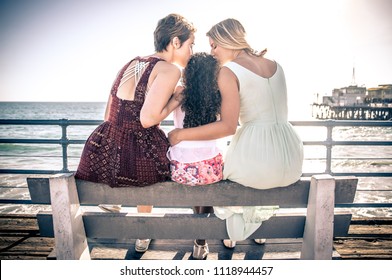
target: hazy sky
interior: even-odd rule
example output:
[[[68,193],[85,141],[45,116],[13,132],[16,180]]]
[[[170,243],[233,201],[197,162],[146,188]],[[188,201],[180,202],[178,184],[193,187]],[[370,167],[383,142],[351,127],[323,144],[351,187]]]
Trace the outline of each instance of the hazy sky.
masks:
[[[333,88],[351,85],[353,65],[356,68],[356,84],[371,87],[392,82],[392,0],[257,0],[257,7],[254,0],[200,0],[196,1],[176,0],[106,0],[69,0],[65,1],[39,0],[1,0],[0,5],[0,101],[106,101],[113,81],[120,67],[137,55],[147,55],[153,53],[153,32],[159,19],[173,12],[182,14],[197,26],[195,51],[209,51],[208,40],[205,34],[213,24],[230,17],[240,20],[248,33],[248,39],[254,49],[268,48],[267,55],[280,63],[285,70],[289,95],[290,113],[295,114],[308,113],[309,105],[315,98],[316,94],[330,94]]]

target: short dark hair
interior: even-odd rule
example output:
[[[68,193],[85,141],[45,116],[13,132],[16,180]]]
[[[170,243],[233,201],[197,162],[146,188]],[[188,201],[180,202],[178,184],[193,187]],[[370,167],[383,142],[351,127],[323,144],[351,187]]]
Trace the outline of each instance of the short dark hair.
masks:
[[[196,28],[186,19],[182,16],[177,14],[171,14],[159,20],[156,28],[154,32],[154,44],[156,53],[157,52],[165,51],[173,38],[178,37],[181,44],[190,38],[191,34],[196,33]]]

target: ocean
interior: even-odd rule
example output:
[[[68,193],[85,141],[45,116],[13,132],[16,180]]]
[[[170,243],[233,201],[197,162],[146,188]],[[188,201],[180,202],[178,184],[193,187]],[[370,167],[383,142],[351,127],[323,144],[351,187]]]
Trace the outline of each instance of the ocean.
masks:
[[[56,120],[60,119],[79,120],[103,120],[106,104],[102,102],[4,102],[0,102],[0,119],[13,119]],[[60,170],[62,166],[62,150],[59,144],[16,144],[0,143],[0,169],[25,169]],[[332,150],[332,171],[337,172],[392,172],[392,146],[335,146]],[[362,203],[369,202],[373,203],[392,202],[392,177],[360,177],[355,202]],[[42,125],[38,126],[22,125],[0,125],[0,139],[14,138],[19,139],[61,139],[61,126],[50,126]],[[392,141],[392,127],[336,127],[333,131],[333,139],[340,141],[352,140],[357,141],[367,140],[374,141]],[[26,186],[26,175],[0,174],[0,198],[29,199],[29,195]],[[305,157],[303,169],[303,173],[316,173],[325,171],[325,148],[321,146],[305,146]],[[324,141],[327,136],[325,127],[295,127],[303,141]],[[72,126],[67,129],[69,139],[86,139],[96,126]],[[68,166],[70,171],[76,171],[83,145],[68,145]],[[376,216],[392,216],[392,210],[383,208],[364,208],[355,210],[355,215]],[[32,212],[40,210],[31,205],[0,205],[0,212]],[[223,150],[230,137],[220,140]],[[171,127],[162,127],[166,133],[172,129]],[[312,120],[310,116],[308,120]]]

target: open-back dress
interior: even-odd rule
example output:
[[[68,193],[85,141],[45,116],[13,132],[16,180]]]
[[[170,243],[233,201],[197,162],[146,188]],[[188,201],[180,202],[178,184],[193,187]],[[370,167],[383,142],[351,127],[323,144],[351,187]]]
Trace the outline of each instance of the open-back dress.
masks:
[[[101,183],[105,183],[113,187],[145,186],[170,179],[170,164],[166,154],[170,144],[165,134],[158,125],[148,128],[143,128],[140,121],[140,114],[148,89],[148,81],[153,68],[162,59],[155,57],[142,58],[138,57],[125,65],[120,71],[112,87],[108,120],[99,125],[87,139],[75,177],[84,180]],[[116,96],[120,84],[125,80],[134,77],[137,82],[134,100],[125,100]],[[131,63],[136,60],[136,64],[131,66]]]

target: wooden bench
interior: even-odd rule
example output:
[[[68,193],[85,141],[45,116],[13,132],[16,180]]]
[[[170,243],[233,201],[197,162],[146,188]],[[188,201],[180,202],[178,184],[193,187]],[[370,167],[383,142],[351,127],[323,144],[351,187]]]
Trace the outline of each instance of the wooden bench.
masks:
[[[254,206],[277,205],[281,208],[307,208],[303,214],[278,214],[267,221],[249,238],[303,238],[301,254],[301,259],[332,259],[333,238],[347,236],[352,214],[335,214],[335,204],[352,203],[355,195],[358,179],[354,177],[333,177],[329,175],[315,175],[311,178],[303,178],[290,186],[264,190],[249,188],[230,181],[223,181],[210,185],[193,187],[171,182],[165,182],[141,188],[111,188],[107,185],[75,180],[73,174],[60,174],[51,176],[27,179],[32,202],[36,204],[51,204],[52,212],[38,212],[37,218],[41,235],[55,237],[55,250],[57,259],[90,259],[88,240],[97,239],[126,239],[141,238],[164,239],[227,239],[226,222],[211,214],[185,214],[167,213],[163,214],[113,213],[98,211],[82,211],[80,206],[92,206],[102,204],[120,204],[124,207],[140,205],[149,205],[169,207],[216,206]]]

